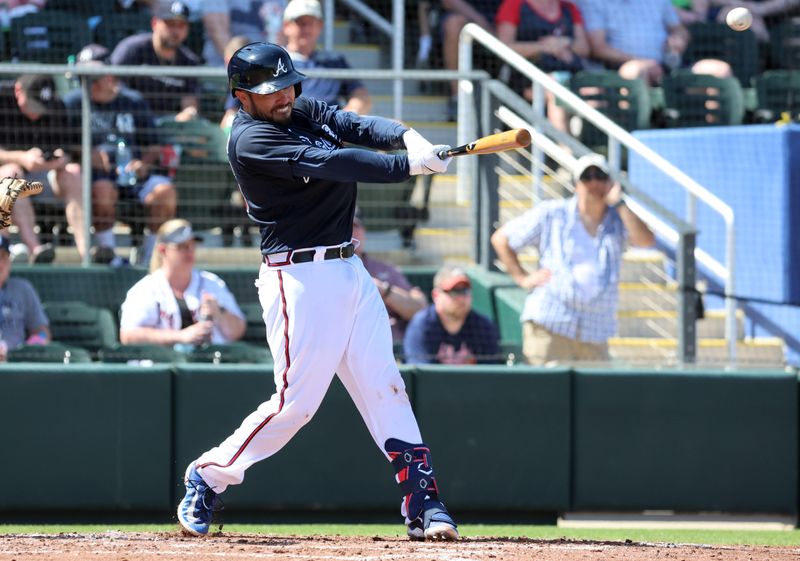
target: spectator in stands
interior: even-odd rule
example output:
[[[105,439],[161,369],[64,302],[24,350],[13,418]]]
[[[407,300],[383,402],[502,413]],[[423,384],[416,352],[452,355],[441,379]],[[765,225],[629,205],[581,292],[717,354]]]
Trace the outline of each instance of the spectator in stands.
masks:
[[[770,38],[769,27],[792,15],[797,15],[800,4],[800,0],[753,0],[749,1],[731,0],[707,0],[711,6],[711,14],[716,13],[716,21],[724,23],[728,12],[735,7],[745,7],[752,13],[753,20],[750,28],[759,40],[764,43],[769,42]]]
[[[206,33],[206,40],[202,55],[209,66],[223,66],[225,48],[231,38],[238,35],[242,35],[248,38],[247,43],[261,41],[285,45],[285,39],[282,31],[283,21],[283,13],[288,0],[203,0],[201,5],[203,22]]]
[[[385,304],[389,315],[393,338],[394,342],[402,342],[408,322],[416,313],[426,307],[427,300],[423,291],[418,287],[412,286],[408,280],[397,268],[390,264],[373,258],[365,252],[366,232],[359,209],[357,207],[354,219],[353,230],[353,238],[360,241],[356,248],[356,253],[361,259],[365,267],[372,277]]]
[[[242,338],[246,327],[245,317],[224,281],[214,274],[195,268],[196,242],[203,240],[193,232],[190,222],[182,219],[173,219],[163,224],[158,232],[157,243],[150,265],[150,273],[134,285],[128,292],[121,309],[120,340],[123,344],[146,343],[176,346],[181,351],[207,343],[228,343]]]
[[[460,30],[468,23],[475,23],[490,32],[495,33],[494,20],[502,0],[441,0],[444,11],[442,22],[443,43],[442,45],[445,68],[449,70],[458,70],[458,45]],[[451,121],[456,120],[456,114],[458,86],[454,80],[451,84],[451,97],[448,109],[448,116]]]
[[[465,272],[457,267],[445,266],[436,273],[432,293],[433,303],[415,315],[408,325],[404,340],[405,361],[410,364],[465,364],[490,363],[499,361],[498,333],[495,325],[490,319],[472,309],[471,283]]]
[[[155,239],[155,233],[164,222],[175,216],[177,201],[175,186],[168,177],[153,173],[153,168],[160,160],[161,152],[153,118],[146,102],[139,93],[124,87],[114,75],[102,75],[92,80],[90,85],[92,154],[92,204],[97,247],[93,248],[93,260],[98,263],[123,264],[114,252],[115,240],[112,228],[116,218],[116,202],[129,201],[143,206],[147,216],[147,227],[150,232],[132,260],[135,264],[148,261]],[[101,45],[91,44],[83,48],[77,56],[77,65],[105,65],[109,51]],[[79,131],[81,124],[81,90],[74,90],[64,97],[71,127]]]
[[[660,84],[665,74],[681,65],[681,58],[687,47],[690,39],[687,29],[681,23],[678,15],[670,0],[639,0],[633,3],[622,0],[580,0],[580,7],[584,15],[592,56],[609,68],[618,70],[621,77],[628,79],[642,78],[651,86]],[[710,74],[721,78],[733,76],[729,63],[715,59],[703,59],[692,65],[692,71],[701,74]]]
[[[10,247],[10,242],[8,238],[0,235],[0,362],[6,362],[6,351],[24,344],[44,344],[49,342],[51,338],[49,327],[49,321],[43,310],[41,302],[34,288],[29,281],[18,277],[10,277],[11,268]]]
[[[110,63],[116,65],[195,66],[200,65],[199,57],[183,45],[189,34],[189,9],[181,0],[155,0],[151,24],[152,32],[138,34],[127,38],[118,43],[110,57]],[[128,87],[139,92],[144,96],[155,115],[173,115],[176,121],[187,121],[197,117],[199,110],[199,85],[196,79],[171,76],[131,76],[124,79]]]
[[[505,44],[562,83],[567,84],[571,75],[584,67],[584,59],[589,56],[589,46],[580,10],[571,2],[564,0],[503,0],[497,14],[497,36]],[[568,114],[564,107],[557,104],[553,95],[547,92],[547,116],[554,126],[563,131],[568,131]],[[513,76],[518,79],[512,82],[512,87],[523,92],[528,101],[532,99],[532,88],[529,80],[514,72]]]
[[[84,244],[80,176],[73,164],[69,163],[67,151],[75,142],[66,125],[66,115],[62,101],[58,97],[53,79],[47,75],[23,75],[14,80],[12,88],[0,90],[0,177],[13,176],[41,182],[65,201],[67,220],[72,229],[79,250],[83,252]],[[56,255],[52,244],[41,244],[35,230],[36,221],[32,198],[18,199],[13,210],[13,223],[17,226],[22,243],[11,248],[15,261],[28,260],[33,263],[51,263]]]
[[[319,0],[291,0],[286,7],[283,16],[283,32],[287,41],[286,48],[292,59],[295,69],[301,72],[308,69],[321,68],[344,69],[350,68],[345,58],[340,54],[318,50],[317,43],[323,29],[323,15]],[[319,99],[331,105],[341,105],[340,100],[346,100],[342,109],[363,115],[368,113],[372,105],[369,94],[363,83],[357,79],[308,78],[303,82],[302,95]]]
[[[521,318],[523,325],[523,352],[529,364],[541,365],[555,361],[602,361],[608,359],[607,339],[615,333],[619,274],[626,238],[634,245],[646,247],[654,244],[653,232],[625,204],[620,187],[612,181],[608,164],[602,156],[591,154],[577,159],[572,175],[576,184],[575,197],[539,202],[533,209],[506,224],[494,233],[491,240],[498,257],[513,280],[521,287],[529,291]],[[523,269],[518,258],[518,252],[526,246],[534,246],[539,252],[539,269],[531,273]]]

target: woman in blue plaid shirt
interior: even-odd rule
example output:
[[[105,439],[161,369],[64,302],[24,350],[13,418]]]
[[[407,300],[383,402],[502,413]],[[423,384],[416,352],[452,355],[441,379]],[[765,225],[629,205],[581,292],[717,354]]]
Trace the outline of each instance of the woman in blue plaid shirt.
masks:
[[[652,232],[624,203],[619,186],[612,181],[607,161],[596,153],[577,159],[573,174],[576,184],[575,197],[539,203],[531,210],[501,227],[492,237],[492,244],[510,276],[520,286],[530,291],[521,318],[523,325],[523,351],[528,364],[541,365],[555,361],[603,361],[609,359],[607,339],[615,333],[619,274],[625,243],[643,247],[652,246],[655,240]],[[517,254],[525,246],[537,247],[539,255],[539,269],[530,274],[521,267]]]

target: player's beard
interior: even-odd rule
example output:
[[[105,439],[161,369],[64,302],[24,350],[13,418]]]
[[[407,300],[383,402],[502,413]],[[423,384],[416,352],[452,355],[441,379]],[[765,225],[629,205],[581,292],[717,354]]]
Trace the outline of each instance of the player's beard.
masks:
[[[256,117],[260,119],[283,125],[289,124],[291,120],[292,109],[294,104],[295,103],[292,102],[282,105],[278,107],[274,107],[268,112],[264,112],[258,111]],[[288,104],[288,110],[285,109]]]

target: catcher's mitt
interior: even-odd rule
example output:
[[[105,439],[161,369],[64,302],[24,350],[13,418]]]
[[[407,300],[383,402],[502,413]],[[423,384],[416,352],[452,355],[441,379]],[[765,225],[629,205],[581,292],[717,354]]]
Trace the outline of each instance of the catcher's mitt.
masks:
[[[41,193],[43,189],[43,183],[27,181],[21,178],[5,177],[0,180],[0,229],[5,229],[11,225],[11,215],[14,205],[18,198],[23,198]]]

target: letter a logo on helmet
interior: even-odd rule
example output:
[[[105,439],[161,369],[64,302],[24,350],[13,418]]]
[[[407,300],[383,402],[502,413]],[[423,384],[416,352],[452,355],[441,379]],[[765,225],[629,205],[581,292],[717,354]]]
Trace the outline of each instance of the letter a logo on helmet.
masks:
[[[282,47],[269,43],[257,42],[246,45],[235,52],[228,63],[227,71],[229,82],[229,87],[232,94],[237,90],[242,90],[257,94],[270,94],[294,85],[296,97],[301,94],[301,82],[307,77],[295,69],[289,55]]]
[[[282,59],[279,59],[277,68],[273,76],[276,77],[282,73],[286,73],[287,71],[286,67],[284,66],[283,61]]]

